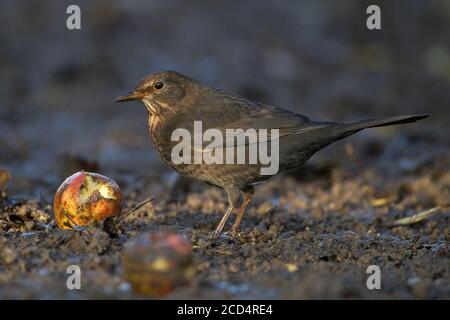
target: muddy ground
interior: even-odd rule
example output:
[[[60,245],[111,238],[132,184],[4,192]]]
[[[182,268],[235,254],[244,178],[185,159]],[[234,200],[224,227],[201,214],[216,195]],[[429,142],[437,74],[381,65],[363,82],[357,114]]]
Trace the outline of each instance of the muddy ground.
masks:
[[[69,3],[21,1],[0,4],[0,39],[4,45],[0,53],[0,169],[9,170],[11,177],[0,200],[0,297],[25,299],[68,298],[138,298],[124,279],[120,252],[127,241],[145,232],[168,230],[177,232],[193,244],[196,275],[190,286],[175,291],[166,298],[251,298],[286,299],[350,298],[363,299],[450,299],[450,219],[448,205],[450,201],[450,43],[450,7],[446,1],[398,1],[383,6],[383,30],[371,34],[365,27],[365,1],[347,1],[334,4],[327,1],[301,1],[275,5],[272,1],[246,2],[169,1],[131,2],[80,1],[84,22],[82,31],[66,31],[64,10]],[[145,73],[163,69],[175,69],[199,80],[266,103],[279,105],[319,120],[347,120],[397,114],[429,113],[432,117],[415,124],[367,130],[320,151],[305,167],[257,187],[254,200],[244,219],[240,236],[234,239],[225,234],[214,244],[208,239],[226,208],[226,197],[221,190],[178,177],[163,165],[151,147],[146,128],[145,110],[140,104],[114,105],[113,98],[130,87]],[[59,230],[54,223],[52,208],[53,194],[66,177],[81,169],[98,172],[116,180],[124,193],[126,210],[151,195],[155,200],[124,220],[122,236],[113,238],[96,226],[82,231]],[[405,226],[392,226],[393,221],[436,207],[444,209],[423,221]],[[82,271],[82,290],[66,290],[67,265],[78,264]],[[381,269],[381,290],[367,290],[367,266],[378,265]]]

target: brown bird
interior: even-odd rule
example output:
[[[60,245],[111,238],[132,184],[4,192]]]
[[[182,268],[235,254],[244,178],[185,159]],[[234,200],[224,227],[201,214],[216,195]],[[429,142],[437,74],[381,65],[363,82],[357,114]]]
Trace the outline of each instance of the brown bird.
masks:
[[[306,117],[284,109],[250,101],[238,96],[202,84],[177,72],[167,71],[147,75],[131,90],[116,98],[115,102],[141,100],[148,110],[148,124],[152,142],[165,163],[179,173],[185,176],[201,180],[224,189],[228,196],[229,206],[214,233],[216,238],[220,235],[227,220],[234,210],[238,209],[237,216],[231,230],[233,234],[237,232],[246,209],[252,199],[254,192],[254,185],[266,181],[272,175],[262,175],[261,168],[265,167],[261,162],[253,163],[249,161],[243,164],[217,163],[175,163],[172,158],[172,151],[179,141],[172,141],[172,133],[179,128],[186,129],[189,133],[194,133],[194,121],[201,121],[203,131],[214,128],[227,137],[227,129],[268,129],[278,129],[278,151],[274,149],[278,158],[279,172],[297,168],[304,164],[314,153],[337,140],[344,138],[366,128],[376,127],[414,122],[427,117],[429,115],[414,115],[396,116],[345,123],[313,121]],[[242,141],[232,146],[235,150],[243,142],[247,147],[256,142],[245,136],[242,132],[233,138],[233,141]],[[271,134],[265,142],[273,139]],[[202,140],[202,149],[207,145]],[[192,149],[192,155],[195,150],[195,145]],[[239,140],[244,135],[244,140]]]

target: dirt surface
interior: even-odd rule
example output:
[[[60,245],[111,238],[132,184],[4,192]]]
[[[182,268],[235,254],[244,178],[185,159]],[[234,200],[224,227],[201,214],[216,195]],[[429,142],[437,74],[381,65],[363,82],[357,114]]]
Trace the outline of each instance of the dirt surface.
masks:
[[[6,182],[0,201],[0,298],[38,299],[57,298],[138,298],[124,279],[120,252],[127,241],[145,232],[171,230],[192,242],[196,274],[190,286],[175,291],[166,298],[227,298],[312,299],[325,298],[450,299],[450,219],[448,205],[450,201],[450,43],[450,7],[446,1],[400,1],[383,5],[383,29],[373,34],[365,28],[365,2],[347,1],[334,4],[328,1],[300,1],[289,4],[275,4],[271,1],[245,2],[172,1],[130,2],[82,1],[83,31],[68,31],[65,27],[65,2],[57,1],[40,2],[2,2],[0,13],[0,39],[4,45],[0,53],[0,167],[11,174],[10,180],[0,175],[0,190]],[[240,236],[233,238],[225,234],[216,243],[208,239],[226,208],[226,197],[221,190],[178,177],[161,163],[149,142],[143,105],[114,105],[113,98],[130,87],[145,73],[172,68],[205,82],[265,103],[282,106],[320,120],[348,120],[398,114],[430,113],[430,118],[415,124],[367,130],[322,150],[301,169],[259,186],[243,222]],[[124,220],[121,236],[112,238],[98,226],[78,231],[60,230],[55,226],[52,209],[53,194],[67,176],[82,169],[112,177],[123,190],[125,210],[151,196],[155,200]],[[397,220],[441,205],[444,209],[423,221],[405,226],[391,226]],[[66,268],[74,263],[82,269],[82,290],[68,290]],[[378,265],[381,269],[381,290],[367,290],[367,266]]]

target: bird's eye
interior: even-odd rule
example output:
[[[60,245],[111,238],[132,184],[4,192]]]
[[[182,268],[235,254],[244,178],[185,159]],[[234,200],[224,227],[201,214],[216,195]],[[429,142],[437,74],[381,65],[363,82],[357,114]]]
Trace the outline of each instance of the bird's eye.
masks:
[[[164,83],[162,82],[157,82],[154,84],[154,88],[158,90],[162,89],[164,87]]]

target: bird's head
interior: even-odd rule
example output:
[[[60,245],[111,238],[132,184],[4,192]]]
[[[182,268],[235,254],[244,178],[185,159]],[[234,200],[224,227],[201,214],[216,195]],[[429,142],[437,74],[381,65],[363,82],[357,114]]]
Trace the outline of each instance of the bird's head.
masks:
[[[154,115],[158,114],[162,108],[174,109],[182,101],[189,89],[196,85],[195,81],[179,73],[171,71],[167,71],[150,74],[141,79],[134,88],[124,93],[115,99],[115,102],[122,102],[140,100],[144,103],[151,114]]]

